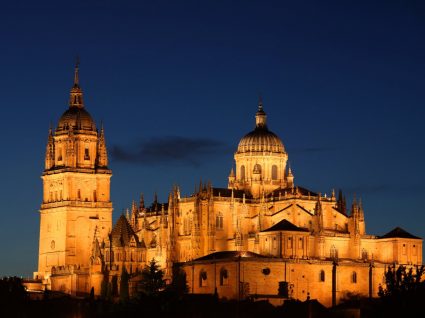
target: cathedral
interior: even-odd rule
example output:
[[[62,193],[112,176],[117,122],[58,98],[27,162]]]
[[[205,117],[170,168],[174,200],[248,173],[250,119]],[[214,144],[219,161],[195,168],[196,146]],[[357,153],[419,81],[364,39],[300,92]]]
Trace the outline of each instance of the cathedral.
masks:
[[[129,273],[131,290],[136,291],[141,270],[154,258],[161,267],[168,282],[172,279],[172,268],[176,263],[185,271],[189,293],[214,294],[227,299],[266,299],[276,304],[290,298],[302,300],[313,298],[328,306],[334,305],[349,292],[376,298],[386,267],[395,264],[422,265],[422,240],[398,227],[380,237],[366,233],[365,215],[361,202],[354,200],[350,208],[346,207],[345,198],[340,193],[327,196],[298,185],[288,163],[288,155],[280,138],[268,129],[266,112],[261,101],[255,114],[255,128],[241,139],[234,154],[235,165],[230,172],[226,187],[220,188],[208,183],[200,183],[193,194],[187,197],[181,196],[179,186],[174,186],[166,202],[159,202],[156,196],[151,205],[146,205],[142,195],[126,214],[121,215],[115,225],[112,224],[112,203],[110,199],[110,181],[112,173],[109,168],[104,128],[99,129],[85,107],[82,90],[79,83],[79,69],[77,64],[70,94],[69,107],[62,115],[55,129],[49,128],[43,175],[43,200],[41,204],[38,271],[33,274],[35,278],[41,280],[46,288],[75,295],[89,293],[92,289],[96,295],[100,295],[102,282],[119,282],[123,269]]]

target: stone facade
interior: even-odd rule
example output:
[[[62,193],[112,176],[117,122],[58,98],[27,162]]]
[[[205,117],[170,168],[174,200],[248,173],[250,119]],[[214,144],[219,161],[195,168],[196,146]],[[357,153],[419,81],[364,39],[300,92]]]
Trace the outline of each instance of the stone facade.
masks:
[[[354,200],[351,208],[347,209],[344,197],[340,194],[322,195],[295,184],[293,172],[287,165],[288,155],[281,140],[268,129],[265,112],[261,101],[255,116],[255,129],[242,138],[235,153],[235,170],[231,169],[226,188],[213,187],[210,183],[200,184],[191,196],[182,197],[178,185],[173,188],[166,202],[160,203],[155,195],[152,205],[145,206],[143,195],[112,228],[112,206],[109,193],[111,172],[108,168],[106,147],[103,128],[99,132],[83,104],[77,67],[74,86],[71,91],[70,108],[64,113],[55,132],[50,129],[46,155],[46,167],[42,177],[44,189],[41,211],[39,266],[36,276],[44,278],[48,287],[70,293],[87,292],[92,288],[98,296],[102,280],[119,282],[123,268],[130,274],[133,286],[137,285],[139,273],[150,260],[156,259],[165,271],[167,280],[171,280],[171,268],[174,263],[182,264],[191,293],[217,293],[220,298],[239,299],[248,297],[273,299],[277,303],[289,297],[305,300],[309,296],[327,305],[335,303],[349,291],[376,297],[386,266],[395,264],[422,265],[422,240],[398,228],[381,237],[366,233],[364,210],[361,203]]]

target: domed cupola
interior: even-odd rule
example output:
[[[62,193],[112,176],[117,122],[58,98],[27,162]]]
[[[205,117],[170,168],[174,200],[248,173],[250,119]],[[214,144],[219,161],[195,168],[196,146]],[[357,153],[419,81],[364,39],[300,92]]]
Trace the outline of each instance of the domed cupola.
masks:
[[[260,100],[258,107],[258,110],[255,117],[256,121],[256,125],[255,129],[243,137],[240,141],[238,146],[237,153],[256,152],[263,152],[286,153],[282,142],[278,136],[272,132],[268,130],[266,122],[267,116],[263,109],[262,101]]]
[[[281,139],[267,128],[267,116],[263,108],[263,104],[260,98],[255,118],[255,129],[243,137],[240,141],[235,155],[236,167],[236,176],[233,182],[229,183],[229,187],[248,191],[252,194],[254,198],[258,198],[262,192],[268,193],[276,189],[286,187],[287,183],[285,170],[288,157]]]
[[[79,130],[96,132],[96,126],[90,114],[85,110],[84,106],[82,89],[80,88],[79,81],[79,67],[78,61],[75,68],[74,79],[74,84],[70,92],[69,107],[63,114],[59,120],[57,128],[55,133],[62,133],[66,132],[70,130]]]

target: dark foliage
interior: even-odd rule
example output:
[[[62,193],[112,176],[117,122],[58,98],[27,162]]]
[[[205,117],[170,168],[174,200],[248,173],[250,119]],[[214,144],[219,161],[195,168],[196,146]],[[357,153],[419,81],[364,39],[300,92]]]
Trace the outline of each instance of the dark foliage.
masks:
[[[163,278],[164,274],[160,267],[154,259],[152,259],[149,264],[145,266],[145,267],[141,273],[140,287],[143,293],[147,295],[157,295],[165,286],[165,282]]]

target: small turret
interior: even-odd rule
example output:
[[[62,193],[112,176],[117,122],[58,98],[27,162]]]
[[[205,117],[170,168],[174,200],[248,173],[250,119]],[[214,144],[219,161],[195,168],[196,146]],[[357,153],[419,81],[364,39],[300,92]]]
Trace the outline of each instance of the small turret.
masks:
[[[48,170],[52,168],[54,166],[55,162],[55,148],[53,134],[52,128],[50,126],[48,136],[48,141],[46,149],[45,164],[45,169]]]
[[[294,187],[294,174],[293,176],[291,168],[289,165],[288,172],[286,179],[287,183],[287,187],[292,188]]]
[[[236,178],[233,167],[232,168],[229,175],[228,180],[228,188],[233,188],[234,186],[234,185]]]
[[[97,143],[97,157],[96,164],[98,167],[102,167],[106,168],[108,165],[108,160],[106,144],[105,139],[103,124],[101,126],[101,130],[99,134],[98,142]]]
[[[143,193],[140,194],[139,206],[139,210],[141,213],[144,208],[145,208],[144,197]]]
[[[321,193],[319,193],[317,197],[317,200],[315,208],[315,214],[317,218],[317,224],[318,232],[320,233],[322,232],[324,228],[323,217],[323,213],[321,201]]]

